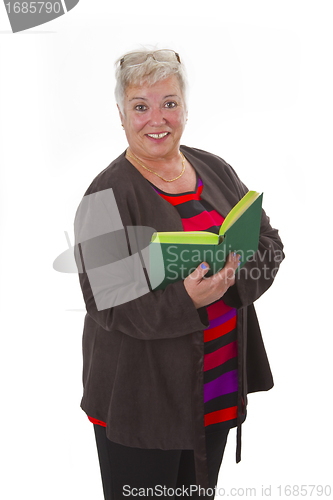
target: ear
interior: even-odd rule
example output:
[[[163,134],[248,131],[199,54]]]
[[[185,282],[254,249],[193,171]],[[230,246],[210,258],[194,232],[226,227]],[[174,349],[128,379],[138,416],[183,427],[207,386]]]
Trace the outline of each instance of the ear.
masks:
[[[118,104],[116,104],[118,109],[119,114],[122,125],[123,123],[123,116],[120,109]]]

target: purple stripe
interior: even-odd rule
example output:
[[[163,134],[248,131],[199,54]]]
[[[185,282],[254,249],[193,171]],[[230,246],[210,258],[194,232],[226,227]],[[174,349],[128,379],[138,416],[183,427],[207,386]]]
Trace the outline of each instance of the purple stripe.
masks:
[[[205,384],[204,385],[204,403],[212,399],[229,393],[236,392],[238,389],[237,370],[233,370],[224,374],[220,376],[214,380]]]
[[[201,185],[203,185],[201,178],[199,177],[198,189]]]
[[[210,325],[208,329],[207,327],[207,330],[213,328],[222,324],[229,320],[235,316],[236,316],[237,310],[238,309],[234,308],[232,309],[226,313],[212,320],[210,320]]]

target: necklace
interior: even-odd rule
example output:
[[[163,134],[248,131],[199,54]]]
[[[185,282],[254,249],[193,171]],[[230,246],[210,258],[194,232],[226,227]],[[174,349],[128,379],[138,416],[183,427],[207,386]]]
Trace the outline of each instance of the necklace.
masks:
[[[128,156],[138,162],[143,168],[156,175],[166,182],[172,182],[176,180],[182,176],[185,170],[185,158],[183,154],[182,154],[180,150],[179,152],[183,159],[182,161],[183,169],[182,167],[182,172],[178,176],[173,179],[169,180],[165,179],[160,175],[146,167],[145,167],[133,153],[134,156],[130,155],[127,150],[126,152],[127,156]]]

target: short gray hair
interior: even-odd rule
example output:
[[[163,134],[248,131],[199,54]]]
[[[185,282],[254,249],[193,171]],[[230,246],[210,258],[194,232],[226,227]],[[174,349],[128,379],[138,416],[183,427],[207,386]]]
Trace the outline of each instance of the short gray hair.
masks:
[[[135,66],[131,66],[139,58],[151,54],[155,51],[160,49],[152,49],[144,48],[141,50],[134,50],[119,57],[115,63],[116,71],[116,76],[115,99],[123,115],[124,113],[124,99],[126,90],[129,85],[141,86],[145,83],[151,85],[172,75],[176,75],[178,79],[185,103],[186,111],[188,108],[187,98],[188,90],[188,82],[185,68],[183,62],[179,63],[170,52],[170,60],[163,62],[157,62],[152,57],[148,57],[142,64]],[[121,63],[122,58],[126,58],[122,64]]]

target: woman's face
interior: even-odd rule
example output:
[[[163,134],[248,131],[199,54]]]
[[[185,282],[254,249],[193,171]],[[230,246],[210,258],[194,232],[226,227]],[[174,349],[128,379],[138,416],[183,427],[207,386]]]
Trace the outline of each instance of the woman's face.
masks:
[[[124,107],[124,115],[119,111],[130,148],[134,154],[143,159],[149,160],[170,159],[179,153],[180,140],[186,123],[187,114],[182,93],[177,77],[173,75],[150,86],[145,84],[141,86],[129,86],[125,92]]]

